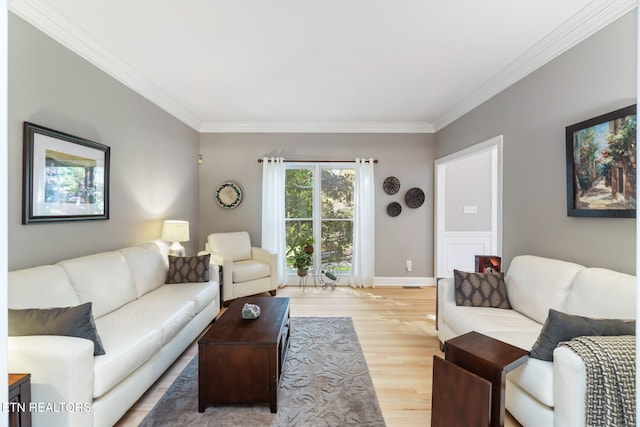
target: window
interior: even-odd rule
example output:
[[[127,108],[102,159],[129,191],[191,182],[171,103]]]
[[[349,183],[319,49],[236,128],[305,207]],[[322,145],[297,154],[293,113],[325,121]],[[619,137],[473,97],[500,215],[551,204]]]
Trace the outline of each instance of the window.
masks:
[[[311,270],[327,262],[338,263],[341,270],[350,270],[353,249],[354,185],[355,170],[353,166],[330,164],[287,164],[285,183],[285,207],[287,268],[294,270],[293,262],[289,258],[297,246],[311,242],[314,248]]]

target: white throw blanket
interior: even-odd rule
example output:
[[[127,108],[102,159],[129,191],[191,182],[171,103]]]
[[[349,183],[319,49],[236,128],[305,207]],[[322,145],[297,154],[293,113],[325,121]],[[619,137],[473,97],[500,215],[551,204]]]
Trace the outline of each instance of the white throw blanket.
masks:
[[[571,349],[583,359],[586,369],[586,426],[591,427],[601,426],[606,427],[623,427],[636,425],[636,406],[635,393],[636,389],[635,372],[635,336],[589,336],[575,338],[570,341],[559,344]]]

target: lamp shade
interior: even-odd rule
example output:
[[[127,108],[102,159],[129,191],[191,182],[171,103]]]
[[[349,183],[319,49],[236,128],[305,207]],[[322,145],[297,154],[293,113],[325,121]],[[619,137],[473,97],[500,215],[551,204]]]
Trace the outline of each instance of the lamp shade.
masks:
[[[166,220],[163,224],[161,239],[166,241],[173,242],[184,242],[190,240],[189,231],[189,225],[188,221],[174,220]]]

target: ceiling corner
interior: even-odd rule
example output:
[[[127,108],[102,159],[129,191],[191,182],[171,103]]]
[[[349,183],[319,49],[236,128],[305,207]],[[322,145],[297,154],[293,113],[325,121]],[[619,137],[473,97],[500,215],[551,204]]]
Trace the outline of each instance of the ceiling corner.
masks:
[[[507,88],[576,45],[638,6],[638,0],[596,0],[591,3],[520,56],[482,85],[443,114],[433,121],[434,132],[437,132]]]
[[[193,129],[198,130],[202,125],[202,121],[177,102],[163,91],[144,78],[114,54],[106,49],[91,36],[61,16],[54,10],[45,6],[38,2],[27,0],[9,0],[9,10],[64,46],[80,56],[174,117]]]

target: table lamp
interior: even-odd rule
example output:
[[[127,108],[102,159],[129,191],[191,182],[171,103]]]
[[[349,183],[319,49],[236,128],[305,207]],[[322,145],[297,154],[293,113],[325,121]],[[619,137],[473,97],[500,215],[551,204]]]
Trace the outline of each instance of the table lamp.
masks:
[[[165,220],[163,224],[161,239],[170,242],[172,242],[169,248],[169,255],[178,256],[185,256],[185,248],[179,243],[181,242],[190,241],[189,230],[189,225],[188,221],[174,220]]]

